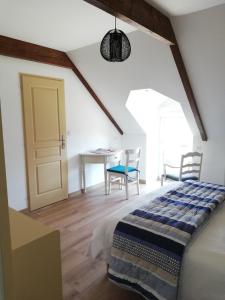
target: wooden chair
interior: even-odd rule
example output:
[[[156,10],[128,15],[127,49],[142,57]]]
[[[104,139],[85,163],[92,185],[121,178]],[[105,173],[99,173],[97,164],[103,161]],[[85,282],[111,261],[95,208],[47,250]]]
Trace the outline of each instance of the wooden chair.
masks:
[[[186,154],[181,156],[181,163],[179,167],[168,165],[170,164],[164,164],[164,173],[161,177],[161,186],[163,186],[164,181],[168,179],[174,181],[198,180],[200,180],[201,171],[203,155],[202,153],[194,152],[190,152]],[[168,172],[168,168],[171,169],[179,169],[177,175]]]
[[[137,187],[137,192],[139,196],[140,191],[139,184],[139,166],[141,150],[140,148],[136,148],[138,149],[133,149],[125,150],[126,161],[126,165],[122,165],[120,164],[111,168],[107,169],[108,185],[108,194],[110,194],[111,190],[111,184],[117,182],[119,185],[121,190],[123,185],[124,187],[125,185],[126,193],[126,199],[129,199],[129,192],[128,187],[130,183],[136,183]]]

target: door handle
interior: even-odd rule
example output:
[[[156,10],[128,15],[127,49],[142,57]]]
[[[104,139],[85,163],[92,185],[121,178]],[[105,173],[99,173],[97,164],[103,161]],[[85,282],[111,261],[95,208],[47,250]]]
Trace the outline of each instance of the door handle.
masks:
[[[66,145],[66,140],[64,139],[64,135],[61,135],[61,139],[58,140],[62,143],[61,144],[62,149],[64,149]]]

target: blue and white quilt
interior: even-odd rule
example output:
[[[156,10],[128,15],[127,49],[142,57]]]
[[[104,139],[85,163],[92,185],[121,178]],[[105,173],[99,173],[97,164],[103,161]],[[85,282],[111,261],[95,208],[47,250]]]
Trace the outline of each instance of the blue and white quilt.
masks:
[[[118,284],[134,290],[142,295],[147,299],[173,300],[177,299],[179,277],[181,269],[184,251],[192,236],[197,229],[216,208],[220,204],[225,200],[225,187],[218,185],[194,181],[187,181],[176,189],[170,191],[163,196],[157,198],[150,202],[150,204],[134,211],[122,219],[117,225],[114,234],[108,273],[109,279]]]

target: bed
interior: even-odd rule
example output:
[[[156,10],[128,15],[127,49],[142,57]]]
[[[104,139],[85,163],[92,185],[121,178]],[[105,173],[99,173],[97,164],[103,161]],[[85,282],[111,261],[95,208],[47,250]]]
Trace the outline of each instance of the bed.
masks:
[[[179,286],[177,299],[182,300],[225,300],[225,208],[223,202],[204,223],[193,236],[191,241],[186,247],[182,262],[182,267],[179,279]],[[183,183],[172,183],[149,194],[141,198],[134,202],[130,202],[121,209],[108,216],[103,220],[101,220],[94,230],[90,246],[90,254],[94,259],[101,255],[105,260],[109,264],[110,258],[114,231],[119,221],[136,209],[150,203],[154,199],[162,196],[169,191],[180,188]]]

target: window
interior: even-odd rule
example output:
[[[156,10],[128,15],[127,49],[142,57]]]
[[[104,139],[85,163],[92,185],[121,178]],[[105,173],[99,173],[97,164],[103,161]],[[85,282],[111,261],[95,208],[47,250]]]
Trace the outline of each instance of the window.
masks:
[[[155,181],[162,173],[162,168],[164,162],[179,166],[181,155],[190,151],[192,151],[193,145],[193,136],[186,119],[181,106],[178,102],[171,99],[151,89],[147,89],[143,90],[139,90],[131,91],[127,101],[126,106],[139,125],[141,127],[146,138],[146,151],[147,155],[146,160],[146,167],[147,181]]]

